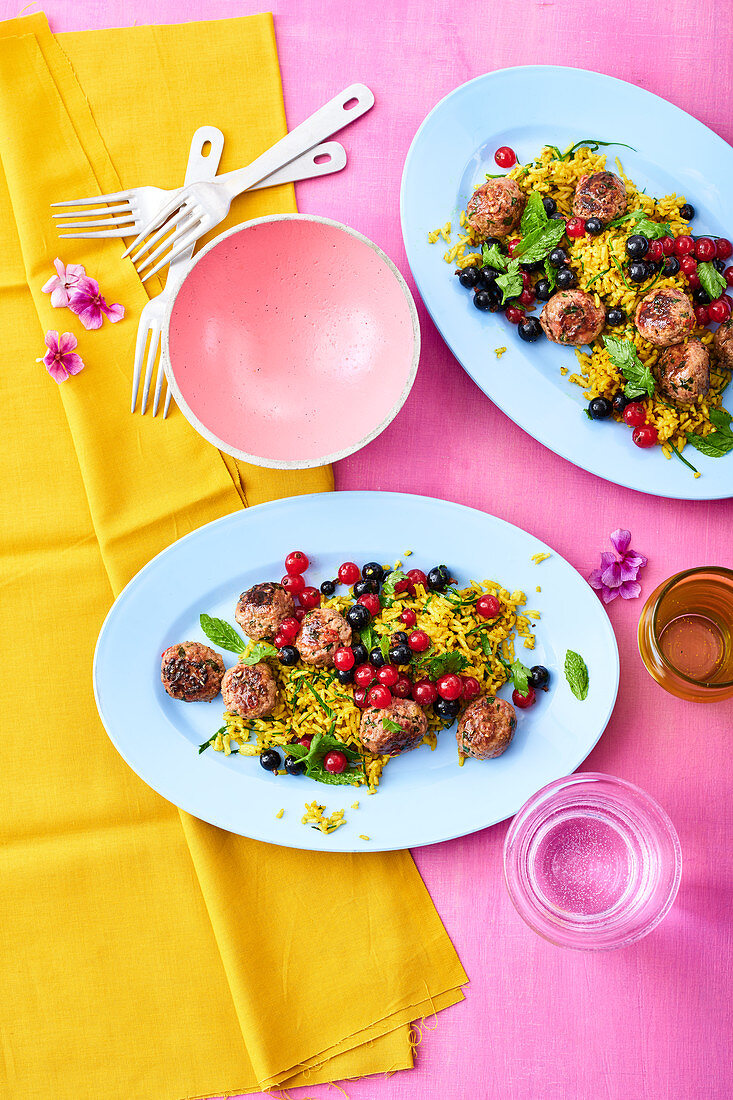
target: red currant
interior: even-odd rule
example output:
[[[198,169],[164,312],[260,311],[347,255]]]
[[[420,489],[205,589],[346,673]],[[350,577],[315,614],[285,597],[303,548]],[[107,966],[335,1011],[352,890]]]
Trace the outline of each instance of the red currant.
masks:
[[[307,613],[305,608],[301,607],[297,607],[294,612],[294,617],[301,623]]]
[[[377,680],[383,685],[388,688],[393,688],[399,679],[399,673],[397,667],[392,664],[385,664],[377,671]]]
[[[513,324],[517,324],[524,319],[524,311],[510,305],[505,312],[506,319]]]
[[[368,702],[371,706],[381,709],[384,709],[390,705],[392,701],[392,694],[386,686],[380,684],[370,688],[367,696]]]
[[[657,429],[653,425],[645,424],[634,429],[632,436],[633,443],[641,448],[647,448],[655,445],[658,441],[658,434]]]
[[[501,604],[497,597],[488,593],[479,598],[474,606],[477,614],[486,619],[492,619],[497,617],[501,611]]]
[[[509,241],[507,245],[507,252],[509,257],[513,258],[515,254],[517,248],[520,242],[520,238],[514,238]]]
[[[532,278],[529,272],[521,272],[521,274],[523,289],[532,289]]]
[[[447,700],[455,700],[459,698],[461,694],[463,685],[460,677],[454,674],[450,673],[439,678],[436,685],[437,691],[440,696]]]
[[[308,568],[310,563],[308,558],[301,550],[296,550],[289,553],[285,560],[285,564],[286,572],[290,575],[299,575],[305,572]]]
[[[374,667],[370,664],[361,664],[355,669],[354,676],[354,681],[358,687],[368,687],[373,681],[376,675]]]
[[[393,695],[401,699],[409,698],[412,692],[413,684],[406,676],[400,676],[392,688]]]
[[[400,619],[403,624],[409,627],[414,626],[417,620],[415,612],[410,608],[405,608],[400,615]]]
[[[419,585],[423,587],[427,591],[428,583],[426,574],[421,569],[412,569],[407,572],[407,576],[413,588]]]
[[[729,286],[733,286],[733,265],[724,270],[723,275],[726,280],[726,282]]]
[[[697,271],[697,261],[691,256],[684,256],[680,263],[680,267],[683,274],[687,277],[691,275],[695,275]]]
[[[586,232],[586,227],[585,220],[581,218],[573,217],[566,222],[566,233],[569,238],[576,239],[583,237]]]
[[[661,239],[661,248],[663,256],[671,256],[674,252],[674,237],[665,237]]]
[[[301,606],[309,610],[320,606],[321,600],[321,594],[318,589],[311,587],[305,587],[299,597]]]
[[[282,578],[281,585],[289,592],[291,596],[296,597],[300,595],[305,590],[305,581],[302,575],[292,575],[288,574]]]
[[[695,308],[695,314],[696,320],[699,326],[706,326],[710,320],[709,314],[707,306],[701,305]]]
[[[498,166],[509,170],[516,162],[517,158],[514,150],[507,146],[503,146],[496,150],[494,158]]]
[[[323,757],[323,762],[325,770],[332,774],[342,774],[346,769],[348,762],[346,755],[339,750],[331,750]]]
[[[699,237],[695,243],[695,255],[698,260],[702,262],[709,262],[716,257],[716,244],[711,238],[705,237]]]
[[[623,419],[628,426],[635,427],[640,427],[646,424],[646,412],[644,406],[638,402],[632,402],[624,408]]]
[[[691,275],[687,276],[688,285],[693,289],[698,289],[701,285],[699,277],[696,273]]]
[[[298,743],[310,749],[313,735],[303,735],[298,739]]]
[[[411,633],[408,637],[408,643],[411,649],[415,652],[424,652],[430,646],[430,639],[427,633],[422,630],[418,630]]]
[[[277,633],[273,640],[273,644],[276,648],[280,649],[289,644],[289,639],[285,637],[282,633]]]
[[[525,709],[533,705],[536,700],[535,690],[529,685],[526,694],[521,694],[516,688],[512,694],[512,701],[515,706],[521,709]]]
[[[353,652],[349,647],[338,647],[334,654],[334,664],[337,669],[347,671],[354,667],[355,659]]]
[[[361,577],[361,573],[357,564],[352,562],[347,562],[342,564],[339,568],[337,576],[341,584],[349,586],[357,582]]]
[[[695,243],[690,235],[681,235],[676,237],[674,243],[674,251],[676,255],[680,257],[688,255],[694,251]]]
[[[430,681],[426,679],[422,679],[414,684],[412,690],[413,699],[422,707],[426,707],[432,704],[437,699],[438,695],[435,685]]]
[[[292,641],[298,634],[301,625],[295,616],[284,619],[280,625],[279,633],[289,641]]]
[[[733,253],[733,245],[730,240],[721,237],[716,240],[716,255],[718,259],[725,260],[729,258]]]
[[[708,312],[710,321],[716,323],[723,323],[728,320],[731,315],[731,311],[729,303],[726,297],[722,297],[713,301],[708,308]]]
[[[477,697],[480,693],[481,689],[479,681],[474,676],[462,677],[462,698],[467,702]]]
[[[365,687],[357,687],[354,691],[353,696],[355,705],[362,709],[363,709],[368,705],[367,700],[367,691]]]
[[[358,598],[357,602],[367,608],[367,609],[374,618],[379,614],[381,607],[379,597],[375,594],[369,593],[365,593]]]
[[[519,300],[521,304],[527,307],[532,305],[535,300],[535,295],[531,289],[524,289],[520,295]]]
[[[662,239],[655,239],[650,241],[645,259],[653,261],[657,261],[661,259],[664,253],[663,254]]]

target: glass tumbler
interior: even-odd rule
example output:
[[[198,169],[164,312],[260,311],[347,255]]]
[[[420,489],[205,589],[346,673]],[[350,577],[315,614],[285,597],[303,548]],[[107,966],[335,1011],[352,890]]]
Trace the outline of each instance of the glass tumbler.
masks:
[[[617,948],[635,942],[650,932],[665,917],[677,894],[681,876],[681,851],[677,834],[668,816],[650,796],[630,782],[598,773],[580,773],[553,782],[534,795],[514,817],[506,837],[504,849],[504,871],[510,898],[521,916],[533,930],[559,946],[591,950]]]
[[[638,627],[638,642],[640,654],[649,673],[666,690],[681,698],[695,701],[712,702],[733,697],[733,570],[723,567],[701,567],[680,572],[661,584],[651,595],[643,608]]]

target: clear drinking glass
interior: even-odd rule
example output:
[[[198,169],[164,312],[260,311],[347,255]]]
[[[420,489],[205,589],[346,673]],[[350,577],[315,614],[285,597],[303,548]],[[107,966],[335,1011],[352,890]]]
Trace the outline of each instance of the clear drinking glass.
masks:
[[[669,692],[681,698],[695,701],[712,702],[733,697],[733,570],[723,567],[700,567],[678,573],[659,585],[648,599],[642,611],[638,628],[638,643],[642,659],[651,676]]]
[[[665,916],[677,895],[681,874],[681,852],[678,836],[668,816],[652,798],[636,786],[618,778],[597,773],[580,773],[555,781],[536,793],[515,816],[507,833],[504,849],[504,872],[509,894],[519,913],[532,929],[557,945],[588,950],[617,948],[634,942],[649,933]]]

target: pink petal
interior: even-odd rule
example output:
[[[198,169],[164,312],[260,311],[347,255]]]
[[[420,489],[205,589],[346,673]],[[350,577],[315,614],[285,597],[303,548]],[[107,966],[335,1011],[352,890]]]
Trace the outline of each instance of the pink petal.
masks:
[[[619,562],[614,562],[602,571],[601,578],[604,585],[610,588],[617,588],[622,582],[621,568]]]
[[[647,557],[633,550],[629,550],[624,556],[624,561],[629,565],[638,569],[646,565],[648,561]]]
[[[57,257],[54,261],[54,266],[58,277],[61,283],[65,282],[67,277],[65,265],[63,263],[60,258]]]
[[[45,345],[54,352],[58,351],[59,343],[59,332],[54,330],[48,330],[45,335]]]
[[[68,377],[68,374],[63,364],[57,361],[53,361],[52,363],[47,365],[48,372],[54,380],[58,383],[65,381]]]
[[[88,330],[94,330],[99,329],[102,325],[103,319],[101,311],[95,304],[89,304],[79,311],[74,310],[78,315],[84,327]]]
[[[63,364],[69,375],[77,375],[84,367],[84,363],[81,357],[77,353],[70,352],[63,357]]]
[[[52,276],[41,288],[43,293],[50,293],[57,288],[63,288],[63,282],[56,276]]]
[[[74,293],[80,293],[92,297],[96,297],[99,293],[99,285],[96,280],[86,275],[82,275],[77,280],[74,289]]]
[[[66,283],[75,283],[86,274],[84,265],[79,264],[71,264],[66,266]]]
[[[630,531],[623,529],[618,529],[610,535],[610,540],[618,554],[624,554],[630,543],[631,535]]]
[[[75,335],[69,332],[66,332],[61,335],[59,342],[59,350],[62,355],[66,355],[68,352],[72,352],[77,347],[78,341]]]
[[[601,569],[604,570],[617,561],[616,555],[611,552],[605,551],[601,553]]]
[[[69,306],[69,297],[66,289],[62,286],[58,286],[51,292],[51,305],[55,308],[63,308]]]
[[[608,588],[604,587],[602,591],[602,596],[603,602],[607,604],[613,601],[618,595],[619,589]]]
[[[104,311],[111,323],[115,323],[122,319],[125,314],[125,310],[123,306],[119,304],[113,304],[108,307],[105,302],[102,307]]]
[[[601,576],[601,569],[594,569],[588,577],[588,582],[594,589],[599,590],[603,587]]]
[[[641,585],[637,582],[633,581],[629,581],[619,587],[618,591],[623,599],[628,599],[637,598],[641,592]]]

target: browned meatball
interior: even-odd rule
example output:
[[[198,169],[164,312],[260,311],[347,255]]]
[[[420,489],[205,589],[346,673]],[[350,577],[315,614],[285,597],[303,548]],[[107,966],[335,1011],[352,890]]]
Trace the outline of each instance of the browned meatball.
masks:
[[[255,585],[241,594],[235,612],[235,619],[250,638],[256,640],[273,637],[277,632],[283,620],[294,614],[294,602],[292,596],[278,583],[266,582]]]
[[[605,171],[600,171],[580,178],[576,187],[572,208],[573,214],[581,218],[597,217],[605,224],[624,213],[627,207],[626,189],[623,180],[615,174]]]
[[[467,205],[467,222],[479,239],[485,239],[491,236],[502,238],[507,237],[518,225],[526,203],[526,197],[514,180],[507,177],[489,180],[475,191]]]
[[[183,642],[171,646],[164,651],[161,660],[161,680],[166,691],[172,698],[185,701],[210,701],[219,693],[225,669],[222,657],[208,646],[195,642]]]
[[[707,395],[710,385],[710,364],[708,351],[699,339],[691,339],[687,342],[674,345],[665,349],[653,369],[659,391],[666,397],[679,404],[688,405]]]
[[[678,343],[692,331],[695,321],[694,310],[688,297],[681,290],[674,288],[662,288],[644,296],[637,306],[635,317],[636,328],[643,338],[656,346],[665,347]]]
[[[370,708],[365,710],[362,715],[360,727],[360,738],[363,745],[370,752],[382,755],[395,756],[415,748],[423,739],[427,731],[427,720],[420,706],[411,700],[396,699],[385,709]],[[399,730],[393,729],[389,726],[398,726]]]
[[[733,370],[733,319],[729,319],[718,327],[713,339],[712,344],[713,356],[723,369]]]
[[[341,646],[350,646],[352,638],[351,628],[342,615],[332,607],[312,610],[303,618],[300,630],[294,643],[304,663],[320,667],[331,667],[334,663],[334,651]]]
[[[516,713],[512,704],[504,699],[482,696],[470,703],[465,709],[459,720],[456,735],[459,752],[463,755],[482,760],[498,757],[506,750],[511,742],[517,724]]]
[[[591,295],[578,289],[557,292],[545,305],[540,316],[540,324],[550,340],[561,344],[577,346],[588,344],[598,336],[605,324],[605,310],[597,305]]]
[[[254,719],[271,714],[277,704],[278,690],[272,671],[265,662],[252,665],[238,664],[228,670],[224,676],[222,683],[222,693],[226,711],[247,719]]]

